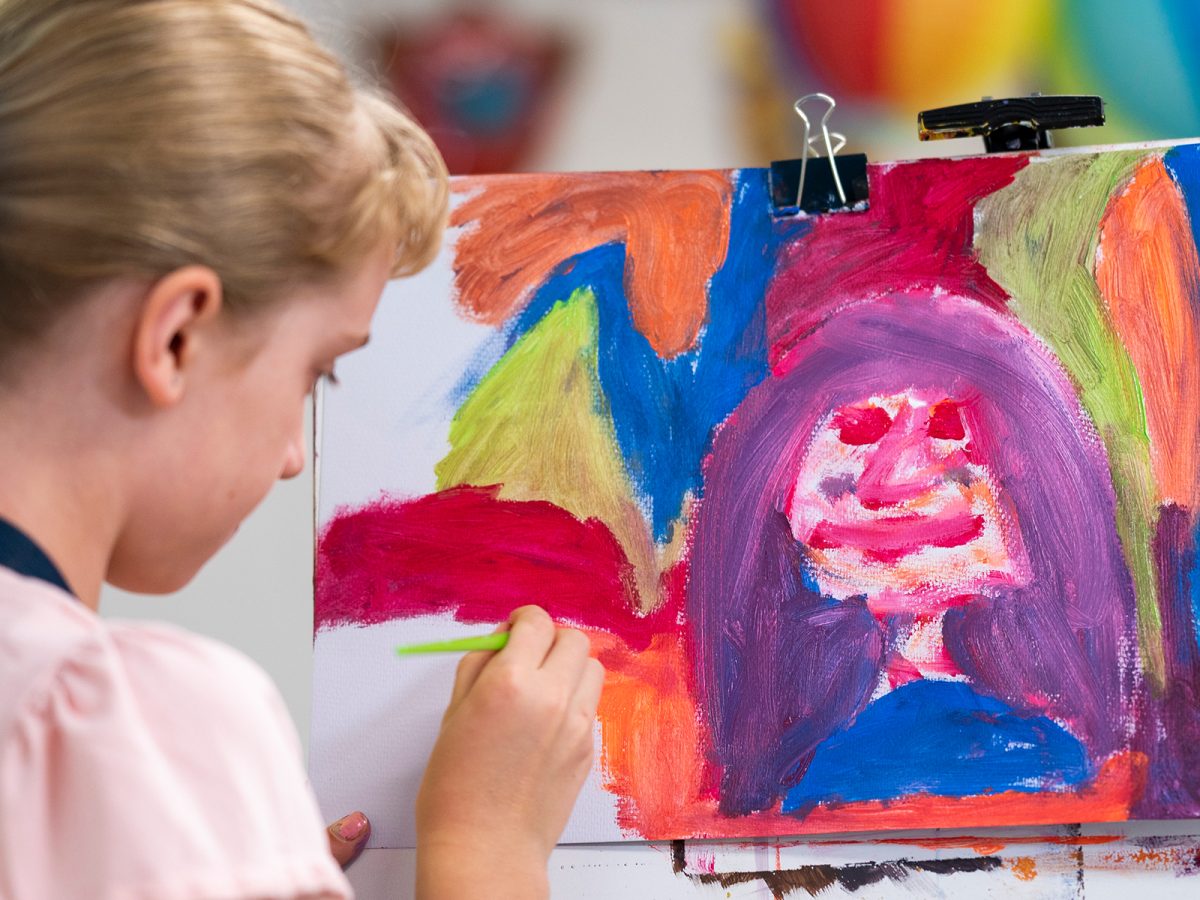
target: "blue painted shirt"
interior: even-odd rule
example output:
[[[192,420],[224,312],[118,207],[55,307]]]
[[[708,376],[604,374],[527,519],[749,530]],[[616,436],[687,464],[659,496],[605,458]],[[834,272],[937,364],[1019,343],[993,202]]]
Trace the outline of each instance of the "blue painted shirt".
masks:
[[[806,811],[818,803],[886,800],[922,793],[944,796],[971,796],[1006,791],[1038,792],[1068,789],[1086,782],[1094,772],[1080,741],[1048,717],[1021,715],[1001,701],[977,693],[964,682],[917,680],[897,688],[870,704],[853,722],[820,743],[801,781],[786,792],[782,808],[785,813]]]

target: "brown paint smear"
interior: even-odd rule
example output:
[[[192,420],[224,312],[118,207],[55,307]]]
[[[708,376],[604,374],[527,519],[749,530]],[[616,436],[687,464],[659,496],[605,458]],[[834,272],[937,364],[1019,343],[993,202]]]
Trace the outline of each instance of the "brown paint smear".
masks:
[[[496,326],[518,311],[558,265],[576,255],[606,243],[621,242],[626,246],[624,285],[634,325],[662,358],[671,358],[692,348],[707,317],[707,284],[725,260],[729,237],[730,180],[727,173],[708,171],[659,173],[639,171],[597,174],[582,178],[577,175],[519,175],[457,179],[453,191],[467,197],[451,212],[450,225],[465,228],[457,239],[454,272],[458,305],[467,317]]]
[[[1001,866],[1001,860],[995,857],[941,860],[900,860],[893,862],[854,864],[837,867],[829,865],[811,865],[789,870],[715,874],[684,875],[701,884],[717,884],[727,888],[737,884],[761,881],[775,900],[784,900],[793,892],[800,890],[814,897],[836,884],[852,893],[863,887],[885,881],[900,882],[905,880],[914,872],[925,872],[942,876],[980,871],[991,871]]]

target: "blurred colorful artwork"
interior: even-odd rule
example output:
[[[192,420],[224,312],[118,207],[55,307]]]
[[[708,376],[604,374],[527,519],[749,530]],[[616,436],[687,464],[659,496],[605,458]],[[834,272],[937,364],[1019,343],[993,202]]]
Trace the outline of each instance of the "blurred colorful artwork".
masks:
[[[552,112],[555,90],[563,75],[572,52],[570,42],[558,31],[530,26],[514,18],[483,10],[460,9],[420,24],[398,25],[386,31],[379,53],[389,86],[433,137],[452,174],[476,174],[512,171],[527,163]]]
[[[750,156],[763,162],[796,155],[801,126],[791,111],[792,99],[819,89],[835,96],[839,103],[839,121],[854,150],[871,153],[876,158],[972,153],[978,142],[933,146],[916,142],[915,123],[918,111],[981,99],[1039,92],[1050,94],[1098,94],[1106,100],[1108,124],[1100,131],[1059,132],[1054,140],[1062,145],[1192,137],[1200,133],[1200,8],[1180,0],[1097,0],[1011,0],[1005,3],[964,4],[955,0],[873,0],[841,5],[812,0],[758,0],[753,17],[731,32],[727,56],[742,95],[739,110]]]
[[[351,360],[322,402],[315,620],[313,779],[327,812],[400,795],[418,779],[452,675],[453,661],[411,667],[388,658],[390,645],[489,625],[531,600],[588,631],[608,674],[597,725],[598,764],[568,831],[567,841],[761,836],[929,827],[1007,826],[1200,816],[1200,583],[1196,566],[1200,492],[1200,275],[1193,222],[1200,198],[1200,145],[875,164],[868,212],[794,219],[771,215],[764,170],[497,176],[456,180],[451,234],[438,266],[385,299],[371,348]],[[402,800],[372,815],[381,846],[410,846]],[[335,771],[353,755],[356,773]]]

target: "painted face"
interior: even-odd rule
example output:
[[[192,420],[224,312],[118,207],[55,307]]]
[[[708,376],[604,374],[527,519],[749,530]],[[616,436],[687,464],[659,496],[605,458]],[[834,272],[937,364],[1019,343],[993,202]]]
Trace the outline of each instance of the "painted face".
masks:
[[[967,410],[954,399],[916,390],[870,398],[831,412],[817,428],[797,473],[788,513],[793,535],[807,547],[821,593],[841,599],[864,594],[875,613],[905,612],[924,615],[966,601],[987,583],[1024,583],[1028,569],[1018,531],[1000,504],[994,477],[974,453]]]

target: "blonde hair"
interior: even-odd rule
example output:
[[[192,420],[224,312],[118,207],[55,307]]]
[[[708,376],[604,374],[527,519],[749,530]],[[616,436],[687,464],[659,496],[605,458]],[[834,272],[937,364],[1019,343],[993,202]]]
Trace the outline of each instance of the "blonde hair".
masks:
[[[186,264],[210,265],[222,278],[226,305],[237,312],[261,308],[297,286],[323,281],[348,270],[385,240],[396,244],[394,275],[412,274],[436,254],[445,220],[447,187],[444,163],[426,134],[404,113],[367,89],[353,87],[339,62],[315,43],[303,24],[270,0],[0,0],[0,354],[41,333],[84,288],[123,276],[158,277]]]

